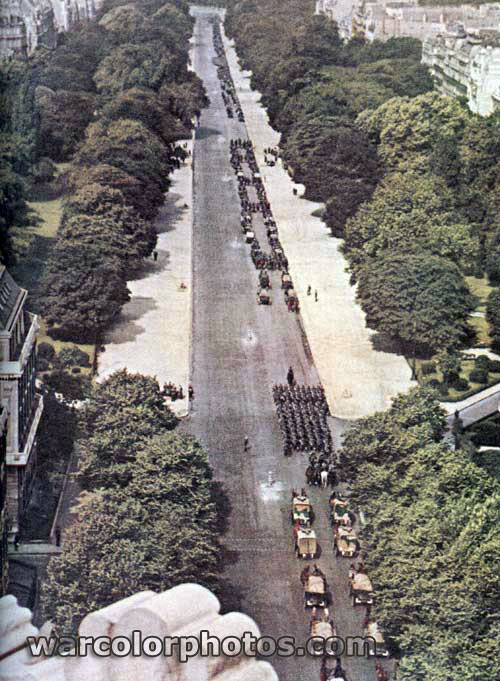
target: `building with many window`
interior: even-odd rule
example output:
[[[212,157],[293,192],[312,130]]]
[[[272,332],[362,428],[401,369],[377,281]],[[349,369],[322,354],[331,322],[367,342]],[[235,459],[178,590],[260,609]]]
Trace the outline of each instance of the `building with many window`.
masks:
[[[78,22],[94,18],[97,11],[102,4],[103,0],[1,0],[0,5],[0,58],[15,56],[30,56],[38,46],[55,47],[58,32],[65,31]]]
[[[358,35],[370,41],[377,40],[385,41],[392,37],[412,37],[421,40],[438,36],[446,31],[458,22],[470,29],[478,29],[500,26],[500,4],[483,4],[478,6],[470,4],[455,6],[420,6],[417,0],[378,0],[374,1],[360,0],[316,0],[316,12],[327,16],[338,23],[340,36],[345,39]]]
[[[472,111],[481,115],[488,115],[500,108],[500,31],[482,30],[466,33],[463,29],[425,40],[423,46],[422,60],[429,68],[434,80],[436,89],[443,94],[456,97],[464,97]]]
[[[7,443],[8,414],[6,406],[0,404],[0,596],[5,594],[8,581],[8,536],[9,524],[7,508],[7,465],[6,461]]]
[[[4,266],[0,266],[0,403],[6,407],[8,414],[8,420],[6,444],[6,478],[7,510],[9,517],[10,535],[14,536],[19,530],[20,523],[28,503],[36,468],[37,452],[37,431],[43,408],[43,400],[36,390],[36,339],[38,328],[38,318],[25,309],[27,291],[19,287]]]

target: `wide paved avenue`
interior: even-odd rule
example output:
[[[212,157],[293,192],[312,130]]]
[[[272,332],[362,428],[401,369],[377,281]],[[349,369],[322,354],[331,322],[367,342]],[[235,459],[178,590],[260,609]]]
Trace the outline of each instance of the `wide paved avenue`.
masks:
[[[225,566],[223,577],[226,583],[224,603],[227,609],[240,609],[256,620],[263,634],[277,637],[291,634],[301,645],[308,636],[310,612],[305,612],[299,575],[304,563],[294,556],[290,512],[291,488],[304,486],[305,456],[297,453],[283,458],[280,433],[271,393],[273,384],[286,382],[286,373],[291,364],[298,383],[317,384],[318,380],[297,316],[287,311],[278,282],[278,273],[273,274],[273,306],[256,305],[257,276],[241,231],[236,180],[229,161],[230,137],[246,137],[245,126],[226,116],[213,59],[212,30],[205,10],[196,10],[193,59],[194,70],[203,79],[211,104],[202,114],[194,145],[193,319],[193,355],[192,380],[196,397],[187,427],[208,450],[215,475],[230,499],[229,528],[224,536]],[[346,585],[349,560],[333,558],[332,532],[327,518],[327,491],[313,489],[311,495],[317,516],[314,525],[323,551],[317,563],[326,573],[333,596],[332,614],[340,636],[360,634],[364,612],[351,606]],[[282,681],[319,681],[320,660],[292,657],[271,660]],[[354,658],[342,660],[351,681],[372,681],[375,677],[373,660]],[[333,444],[338,445],[343,423],[332,419]],[[250,452],[242,451],[245,435],[250,439]]]

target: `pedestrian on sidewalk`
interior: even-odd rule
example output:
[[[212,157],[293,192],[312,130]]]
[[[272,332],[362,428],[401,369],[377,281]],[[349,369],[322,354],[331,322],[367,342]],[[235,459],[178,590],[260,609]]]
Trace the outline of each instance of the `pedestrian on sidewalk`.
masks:
[[[310,284],[307,289],[307,294],[308,296],[311,295],[311,291],[312,291]]]
[[[192,386],[193,385],[189,385],[188,392],[189,399],[190,401],[194,400],[194,390]]]
[[[245,452],[249,451],[250,446],[249,443],[249,438],[246,436],[245,435],[244,442],[244,450]]]
[[[314,294],[315,300],[315,302],[318,302],[318,293],[316,289]]]
[[[55,533],[56,546],[59,547],[61,546],[61,528],[58,526],[56,526]]]
[[[294,373],[292,368],[290,365],[287,375],[287,381],[290,387],[292,387],[294,383]]]
[[[17,532],[14,538],[14,545],[15,551],[18,551],[19,548],[20,538],[18,533]]]
[[[153,256],[154,262],[157,262],[158,258],[158,253],[156,250],[153,252]]]
[[[328,471],[326,470],[322,470],[320,475],[321,477],[321,484],[322,488],[326,488],[328,480]]]

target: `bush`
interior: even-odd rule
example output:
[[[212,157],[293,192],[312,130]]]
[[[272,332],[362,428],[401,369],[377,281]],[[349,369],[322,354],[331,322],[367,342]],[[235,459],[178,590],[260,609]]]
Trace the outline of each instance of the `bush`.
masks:
[[[45,377],[44,384],[49,391],[54,392],[61,393],[66,401],[81,400],[86,399],[89,395],[91,384],[90,378],[86,376],[75,376],[60,370],[52,372]]]
[[[485,268],[490,284],[494,286],[500,284],[500,247],[498,247],[491,252],[487,258]]]
[[[421,372],[423,376],[429,375],[435,373],[436,369],[436,365],[434,362],[430,361],[431,362],[426,362],[422,363],[421,368]]]
[[[37,371],[43,372],[48,370],[50,368],[50,364],[49,360],[44,357],[37,356],[36,365]]]
[[[490,366],[490,358],[486,355],[480,355],[475,358],[474,362],[475,364],[475,368],[480,369],[487,372],[489,370]]]
[[[500,425],[488,420],[475,425],[473,431],[472,429],[471,438],[472,442],[477,446],[500,446]]]
[[[489,367],[489,371],[493,373],[500,373],[500,360],[490,360]]]
[[[66,367],[73,366],[90,367],[90,359],[88,354],[76,346],[71,347],[62,349],[59,354],[59,359],[62,365]]]
[[[472,383],[485,384],[488,382],[488,371],[483,369],[475,369],[470,372],[469,379]]]
[[[50,361],[54,358],[56,353],[54,348],[51,344],[46,342],[41,342],[37,347],[37,354],[39,358],[43,358]]]
[[[424,385],[426,386],[433,389],[439,390],[441,383],[438,379],[435,378],[424,381]]]
[[[40,183],[47,183],[51,182],[54,178],[56,171],[56,167],[50,158],[45,157],[40,159],[40,161],[32,167],[31,173],[33,178],[35,182]]]
[[[468,381],[465,378],[459,377],[452,383],[452,387],[457,391],[462,392],[464,392],[468,390],[470,386]]]

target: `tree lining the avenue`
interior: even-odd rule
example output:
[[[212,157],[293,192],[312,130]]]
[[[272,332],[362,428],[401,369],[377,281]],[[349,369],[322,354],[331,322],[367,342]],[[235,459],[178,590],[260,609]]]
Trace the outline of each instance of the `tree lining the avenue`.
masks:
[[[229,0],[225,28],[234,39],[243,66],[252,71],[252,85],[260,92],[273,126],[281,132],[282,156],[295,180],[305,184],[306,198],[326,202],[323,217],[334,236],[344,237],[343,250],[348,260],[353,282],[369,277],[380,256],[388,251],[395,256],[411,253],[441,257],[444,269],[440,278],[444,283],[450,260],[458,269],[461,277],[487,275],[491,286],[500,283],[499,169],[500,147],[500,114],[484,118],[472,114],[462,102],[432,92],[432,82],[426,68],[421,63],[421,42],[408,38],[368,43],[357,36],[343,45],[335,23],[322,16],[314,16],[311,2],[255,0],[243,3]],[[418,349],[432,354],[443,350],[453,354],[461,346],[456,337],[474,339],[473,329],[469,327],[470,295],[464,281],[456,290],[462,315],[451,322],[446,310],[447,292],[436,296],[436,340],[418,339]],[[397,268],[387,268],[386,286],[378,303],[360,294],[360,304],[373,320],[373,327],[396,340],[406,337],[403,308],[396,315],[394,307],[383,302],[397,285]],[[425,286],[416,282],[415,292],[420,295]],[[425,327],[425,319],[416,319],[417,328]],[[373,315],[373,305],[378,305],[377,315]]]
[[[500,488],[499,481],[476,464],[468,449],[453,450],[441,440],[446,428],[443,411],[426,388],[395,399],[391,410],[361,420],[346,432],[340,454],[341,469],[350,486],[352,503],[363,509],[365,523],[362,533],[364,561],[374,586],[377,619],[390,640],[393,652],[399,656],[398,679],[405,681],[473,681],[478,678],[494,681],[500,677],[500,661],[497,654],[500,638],[498,615],[500,604]]]
[[[103,330],[115,319],[128,297],[126,282],[134,268],[155,249],[156,235],[152,223],[170,185],[169,175],[186,154],[177,141],[189,137],[193,119],[207,102],[201,81],[188,68],[188,51],[193,22],[187,3],[156,0],[144,3],[106,2],[96,22],[86,23],[60,35],[56,49],[39,48],[26,64],[2,64],[0,75],[8,96],[0,111],[0,203],[3,209],[0,224],[0,247],[4,263],[11,264],[16,260],[11,235],[14,228],[28,229],[27,197],[43,166],[50,181],[54,178],[55,163],[71,163],[55,181],[65,194],[63,214],[52,255],[46,267],[40,297],[52,337],[83,342],[97,342]],[[78,263],[77,250],[84,245],[87,252]]]
[[[73,149],[72,164],[65,178],[68,190],[75,192],[67,197],[53,257],[46,270],[44,291],[47,304],[47,319],[56,337],[97,342],[101,334],[117,316],[128,297],[126,282],[137,265],[155,249],[156,237],[152,222],[170,184],[169,175],[186,154],[175,142],[188,136],[192,118],[198,114],[205,101],[201,82],[188,69],[188,48],[193,22],[186,3],[151,2],[147,3],[107,3],[95,31],[100,35],[100,59],[92,64],[91,84],[97,101],[92,119],[80,133],[81,140]],[[78,264],[72,256],[74,244],[85,244],[89,252],[100,247],[105,264],[100,266],[90,257]],[[93,296],[89,299],[87,290],[75,287],[73,275],[87,271]],[[65,301],[69,296],[73,302],[70,310]],[[86,32],[79,38],[84,43]]]
[[[52,620],[60,633],[76,632],[81,619],[87,614],[135,593],[146,590],[163,591],[182,582],[195,582],[217,590],[220,558],[218,544],[220,524],[208,456],[194,439],[176,429],[177,419],[165,405],[163,392],[155,379],[121,370],[93,387],[90,398],[81,412],[78,446],[79,453],[79,480],[84,491],[79,497],[74,523],[63,533],[64,552],[50,560],[46,579],[42,588],[42,604],[44,615]]]
[[[295,180],[305,183],[306,197],[326,202],[324,217],[334,236],[344,237],[343,247],[369,325],[403,345],[414,359],[416,351],[434,354],[444,380],[451,384],[460,380],[460,348],[471,343],[470,313],[476,305],[464,275],[488,276],[490,285],[498,286],[499,200],[500,116],[476,117],[461,103],[434,93],[426,70],[420,66],[420,43],[407,39],[368,44],[357,38],[342,46],[335,25],[322,17],[312,17],[313,5],[292,0],[239,2],[229,0],[225,31],[234,38],[242,67],[252,71],[252,85],[260,92],[273,126],[282,133],[282,156]],[[498,621],[500,582],[500,490],[496,475],[481,463],[472,446],[453,451],[442,439],[446,429],[445,416],[429,388],[396,399],[391,410],[360,421],[347,432],[340,455],[341,474],[352,490],[352,505],[361,509],[367,522],[362,531],[363,559],[375,588],[377,618],[398,660],[398,677],[405,681],[496,680],[500,675],[498,656],[500,629]],[[485,310],[493,343],[500,343],[499,288],[493,288]],[[471,374],[479,372],[481,356]]]

